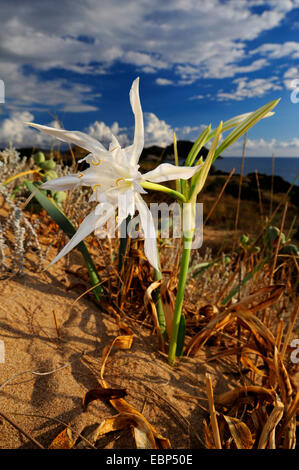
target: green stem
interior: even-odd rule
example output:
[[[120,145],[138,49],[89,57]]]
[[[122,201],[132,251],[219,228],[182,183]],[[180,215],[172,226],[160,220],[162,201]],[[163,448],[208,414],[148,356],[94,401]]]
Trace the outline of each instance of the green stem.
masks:
[[[184,237],[184,246],[182,254],[181,262],[181,266],[179,275],[178,288],[175,305],[174,316],[172,326],[172,330],[169,347],[168,361],[170,365],[174,365],[175,361],[179,328],[184,297],[185,288],[187,279],[191,250],[192,238],[188,237]]]
[[[120,241],[118,259],[118,271],[120,276],[122,276],[124,271],[125,259],[128,243],[128,235],[127,231],[128,225],[129,224],[131,220],[131,216],[129,215],[126,219],[122,221],[121,228],[120,226],[121,233],[123,236],[123,231],[125,228],[125,237],[121,236]]]
[[[141,186],[145,189],[147,189],[159,191],[168,194],[176,199],[178,199],[182,201],[182,202],[186,202],[186,200],[185,196],[181,193],[165,186],[155,183],[145,181],[141,183]]]
[[[166,325],[164,312],[163,305],[160,294],[160,290],[159,287],[156,291],[156,306],[158,319],[161,333],[164,339],[165,339],[166,335]],[[160,266],[159,251],[157,247],[157,249],[159,271],[155,269],[154,270],[154,277],[155,281],[161,280],[162,278],[162,274]]]

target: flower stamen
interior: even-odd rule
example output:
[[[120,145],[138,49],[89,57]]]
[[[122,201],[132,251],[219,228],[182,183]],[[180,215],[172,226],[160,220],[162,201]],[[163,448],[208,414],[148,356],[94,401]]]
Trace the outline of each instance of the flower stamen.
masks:
[[[98,184],[93,185],[92,190],[95,191],[97,187],[101,187],[101,184],[98,183]]]
[[[116,186],[120,186],[119,185],[121,181],[125,182],[125,179],[121,177],[122,178],[118,178],[116,181]]]
[[[97,161],[91,160],[91,163],[95,166],[99,166],[101,164],[102,160],[100,159]]]
[[[85,175],[83,173],[79,173],[77,176],[79,178],[81,178]]]
[[[120,148],[120,145],[117,146],[111,150],[109,151],[112,152],[118,148]]]

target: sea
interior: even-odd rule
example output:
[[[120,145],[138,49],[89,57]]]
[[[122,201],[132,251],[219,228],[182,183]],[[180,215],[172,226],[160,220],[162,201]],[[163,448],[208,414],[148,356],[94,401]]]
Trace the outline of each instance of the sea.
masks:
[[[280,176],[285,180],[291,183],[293,183],[298,174],[298,177],[295,183],[298,187],[299,185],[299,158],[295,157],[274,157],[274,176]],[[244,164],[244,175],[257,171],[261,174],[272,175],[272,157],[245,157]],[[224,171],[229,173],[235,167],[235,174],[240,173],[242,157],[232,157],[226,156],[221,159],[217,159],[213,164],[216,170]]]

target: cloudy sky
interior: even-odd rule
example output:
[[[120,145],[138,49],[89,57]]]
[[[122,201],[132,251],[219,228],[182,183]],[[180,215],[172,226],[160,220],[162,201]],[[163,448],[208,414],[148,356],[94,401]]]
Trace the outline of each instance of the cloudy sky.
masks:
[[[146,146],[171,143],[174,130],[178,138],[191,140],[196,138],[204,126],[212,122],[213,126],[238,114],[254,110],[269,101],[281,97],[275,116],[264,120],[248,133],[247,155],[266,156],[299,156],[299,0],[162,0],[58,0],[47,1],[35,0],[1,0],[0,56],[0,78],[5,82],[5,103],[0,105],[0,146],[10,142],[16,146],[48,144],[35,130],[25,128],[22,122],[30,120],[43,124],[56,125],[58,120],[65,128],[85,131],[106,143],[112,130],[124,144],[132,139],[133,119],[128,96],[132,81],[139,75],[141,102],[145,114]],[[227,155],[240,155],[242,141],[226,152]],[[298,79],[298,95],[296,91],[296,79]]]

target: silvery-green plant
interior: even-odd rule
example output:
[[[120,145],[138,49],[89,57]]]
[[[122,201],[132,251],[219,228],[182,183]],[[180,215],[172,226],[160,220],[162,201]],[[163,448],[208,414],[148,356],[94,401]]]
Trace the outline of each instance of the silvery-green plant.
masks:
[[[0,184],[0,193],[8,205],[9,207],[9,214],[2,222],[2,224],[0,219],[0,256],[1,270],[15,273],[22,274],[24,270],[24,258],[29,248],[34,246],[37,252],[39,265],[42,265],[44,261],[41,247],[39,243],[35,225],[30,223],[22,211],[20,205],[11,199],[11,194],[6,187]],[[8,235],[8,230],[11,230],[14,236],[13,242]],[[9,257],[12,260],[9,267]],[[8,254],[10,250],[10,255]]]
[[[57,179],[58,176],[55,170],[56,166],[56,162],[52,158],[46,159],[43,152],[40,151],[36,153],[33,156],[35,164],[41,169],[42,182],[45,183],[54,179]],[[49,190],[49,194],[60,207],[61,207],[63,203],[66,199],[66,192],[62,191]],[[45,192],[46,194],[46,189]]]
[[[28,167],[28,161],[26,157],[21,157],[20,154],[14,147],[10,146],[10,147],[6,148],[0,152],[1,181],[2,183],[6,180],[11,178],[17,173],[21,172]]]
[[[0,223],[0,269],[1,271],[5,271],[8,269],[7,258],[8,260],[7,252],[6,254],[8,248],[6,243],[5,240],[4,233],[1,222]]]

